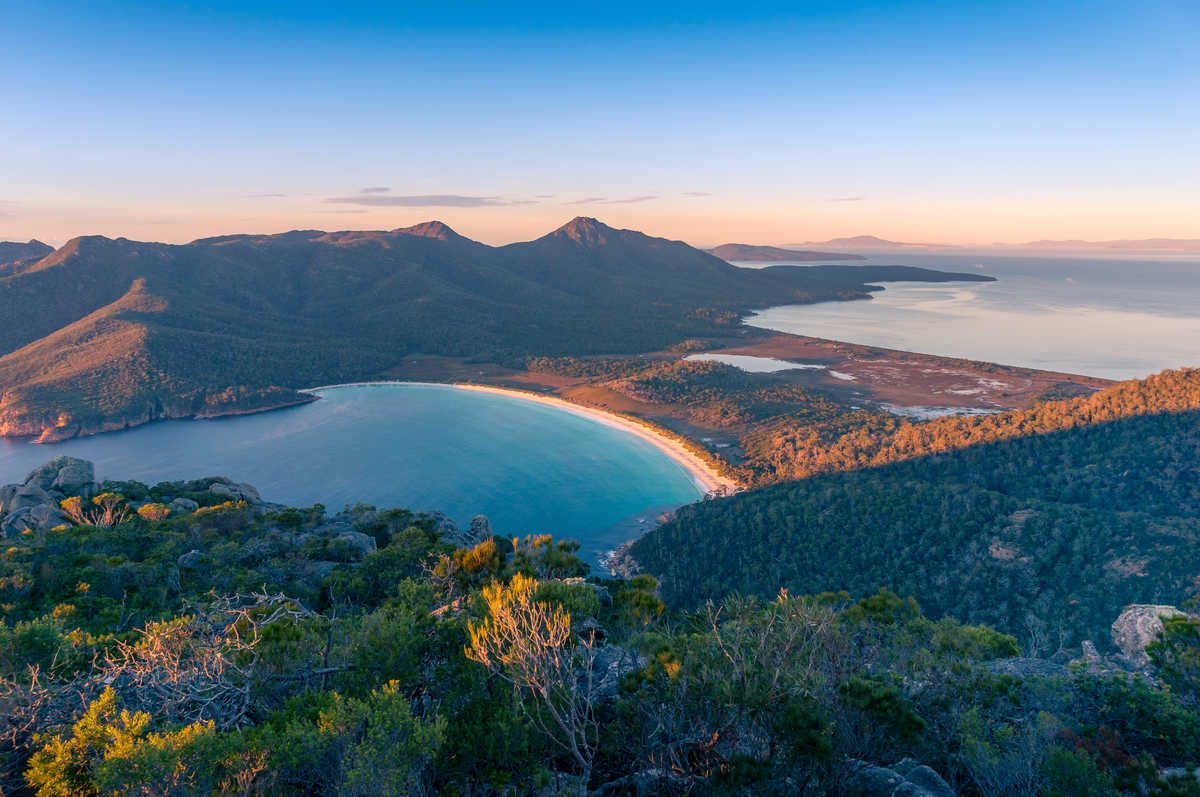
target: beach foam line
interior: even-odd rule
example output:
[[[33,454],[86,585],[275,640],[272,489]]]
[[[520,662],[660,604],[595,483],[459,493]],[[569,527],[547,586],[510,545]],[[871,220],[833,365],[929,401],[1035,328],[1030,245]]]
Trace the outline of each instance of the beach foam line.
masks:
[[[648,424],[604,410],[585,406],[564,399],[523,390],[470,383],[449,383],[384,380],[327,385],[303,389],[298,392],[314,393],[319,391],[347,387],[412,385],[466,390],[516,398],[550,406],[626,432],[651,444],[682,466],[703,493],[738,491],[741,486],[735,481],[724,475],[682,443]]]

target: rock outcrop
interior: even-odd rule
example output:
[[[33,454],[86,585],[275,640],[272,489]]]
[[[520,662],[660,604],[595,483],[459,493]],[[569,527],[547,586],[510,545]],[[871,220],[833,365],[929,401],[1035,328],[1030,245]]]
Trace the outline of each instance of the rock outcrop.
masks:
[[[936,771],[910,758],[905,759],[886,767],[863,761],[852,761],[849,779],[849,793],[870,797],[955,797],[955,792]]]
[[[1174,606],[1163,605],[1133,604],[1125,608],[1112,625],[1112,640],[1126,659],[1140,666],[1148,664],[1150,660],[1144,649],[1164,630],[1163,619],[1186,615]]]
[[[179,497],[170,501],[168,506],[172,514],[176,515],[192,513],[199,509],[199,505],[195,500]]]
[[[229,501],[243,501],[252,505],[261,505],[263,501],[257,490],[251,485],[243,483],[236,483],[226,480],[219,480],[213,482],[208,489],[213,494]]]
[[[95,470],[92,462],[63,455],[55,457],[30,473],[25,481],[25,485],[35,485],[46,491],[56,491],[66,496],[78,495],[87,497],[99,490],[95,482]]]
[[[469,526],[469,533],[475,540],[482,541],[493,537],[492,528],[489,520],[484,514],[478,514],[471,519]]]
[[[29,529],[49,528],[73,522],[59,507],[65,498],[78,497],[87,502],[101,492],[101,485],[96,482],[94,464],[86,460],[65,456],[57,456],[30,472],[23,483],[0,486],[0,537],[15,536]],[[165,486],[167,494],[160,499],[175,516],[196,512],[202,504],[192,498],[170,495],[170,487],[177,486],[181,492],[197,495],[205,491],[214,496],[212,500],[200,498],[205,505],[226,501],[245,502],[262,513],[279,507],[264,501],[252,485],[234,482],[223,477],[211,477],[196,482],[161,484],[155,489],[161,493]],[[129,501],[129,507],[138,508],[149,501]],[[366,541],[355,539],[353,544],[361,548],[366,545]],[[348,523],[341,531],[353,530],[352,524]]]
[[[377,551],[377,547],[375,538],[368,534],[358,531],[347,531],[337,534],[335,539],[353,546],[361,558]]]
[[[476,515],[471,521],[467,529],[461,529],[447,516],[440,512],[433,512],[428,515],[435,522],[434,529],[446,543],[462,548],[472,548],[484,541],[493,537],[491,525],[487,517],[483,515]]]
[[[64,456],[57,456],[31,472],[22,484],[13,484],[0,487],[0,537],[16,536],[29,529],[50,528],[70,522],[58,505],[64,498],[78,496],[87,499],[98,493],[100,487],[96,484],[93,464],[85,460]]]

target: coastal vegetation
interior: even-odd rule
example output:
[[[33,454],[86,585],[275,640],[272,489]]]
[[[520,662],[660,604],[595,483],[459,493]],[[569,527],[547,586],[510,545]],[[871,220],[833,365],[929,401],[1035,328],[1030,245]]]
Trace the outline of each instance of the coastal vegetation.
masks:
[[[793,475],[809,477],[681,509],[673,519],[634,544],[631,551],[640,564],[662,581],[663,596],[674,606],[693,606],[731,594],[775,595],[780,588],[799,593],[841,588],[858,596],[880,587],[920,597],[922,607],[933,615],[992,625],[1021,639],[1024,646],[1045,652],[1086,639],[1106,640],[1108,625],[1123,604],[1148,601],[1180,602],[1196,596],[1200,544],[1197,462],[1200,450],[1200,370],[1168,372],[1085,397],[1042,404],[1035,409],[979,418],[951,418],[922,422],[896,422],[874,434],[856,432],[822,443],[813,432],[774,447]]]
[[[153,485],[117,481],[80,489],[126,510],[108,527],[68,522],[11,537],[0,561],[0,749],[4,794],[442,794],[873,794],[905,784],[936,794],[1196,794],[1195,781],[1172,774],[1200,763],[1200,696],[1196,691],[1197,624],[1186,616],[1168,622],[1143,668],[1033,660],[1013,635],[923,613],[924,596],[881,591],[731,597],[681,612],[663,604],[654,578],[590,578],[572,543],[492,536],[484,519],[461,531],[442,516],[356,506],[331,516],[323,508],[264,505],[249,486],[211,478]]]

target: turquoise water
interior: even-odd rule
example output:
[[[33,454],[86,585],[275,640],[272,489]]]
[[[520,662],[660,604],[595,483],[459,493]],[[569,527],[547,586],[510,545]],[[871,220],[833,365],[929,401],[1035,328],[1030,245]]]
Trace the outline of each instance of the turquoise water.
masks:
[[[211,420],[166,421],[123,431],[49,445],[0,440],[0,484],[23,480],[28,471],[56,454],[67,454],[95,461],[98,478],[135,479],[148,483],[221,474],[256,486],[266,501],[305,506],[320,502],[333,512],[352,502],[443,511],[461,525],[480,512],[490,517],[495,533],[510,536],[541,532],[578,539],[589,559],[631,537],[630,525],[663,509],[698,500],[703,494],[682,466],[645,441],[620,430],[563,410],[511,397],[426,385],[374,385],[322,389],[320,401],[298,407],[254,415]]]
[[[871,300],[774,307],[749,316],[747,324],[790,333],[910,351],[1116,379],[1140,378],[1164,369],[1200,365],[1200,261],[1196,256],[1081,254],[1062,257],[998,255],[994,252],[932,255],[894,252],[869,254],[869,263],[897,263],[996,276],[996,283],[890,283]]]

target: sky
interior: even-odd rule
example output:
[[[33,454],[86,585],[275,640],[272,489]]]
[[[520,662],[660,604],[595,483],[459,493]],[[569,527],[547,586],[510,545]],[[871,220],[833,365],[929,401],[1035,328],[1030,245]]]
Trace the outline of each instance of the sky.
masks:
[[[699,245],[733,242],[785,244],[867,233],[895,240],[969,244],[1060,238],[1200,237],[1200,4],[1194,0],[918,0],[764,3],[463,3],[255,2],[0,2],[0,241],[38,238],[56,246],[82,233],[176,242],[217,234],[298,229],[389,229],[437,218],[476,240],[499,244],[539,236],[579,214]]]

